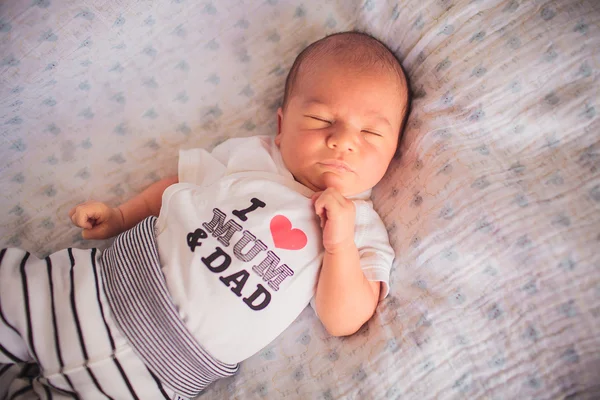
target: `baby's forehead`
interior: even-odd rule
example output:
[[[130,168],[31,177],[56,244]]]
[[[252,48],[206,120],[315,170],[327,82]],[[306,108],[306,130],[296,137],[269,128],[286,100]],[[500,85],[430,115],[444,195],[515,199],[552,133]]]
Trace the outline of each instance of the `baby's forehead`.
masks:
[[[335,56],[329,55],[312,57],[304,61],[299,67],[295,82],[295,87],[299,84],[313,81],[320,76],[319,72],[336,70],[351,76],[355,79],[369,80],[375,77],[380,78],[387,78],[399,84],[402,84],[402,79],[394,69],[382,62],[358,60],[352,58],[351,55],[341,54],[336,54]]]
[[[285,109],[290,99],[300,94],[305,94],[304,87],[326,87],[329,79],[339,82],[337,76],[330,73],[320,74],[320,72],[333,70],[354,81],[358,79],[374,79],[381,82],[381,78],[389,78],[389,86],[396,89],[401,102],[408,103],[409,93],[407,80],[399,60],[386,45],[374,38],[364,34],[351,32],[347,33],[334,34],[311,44],[298,55],[291,68],[286,81],[283,105]]]

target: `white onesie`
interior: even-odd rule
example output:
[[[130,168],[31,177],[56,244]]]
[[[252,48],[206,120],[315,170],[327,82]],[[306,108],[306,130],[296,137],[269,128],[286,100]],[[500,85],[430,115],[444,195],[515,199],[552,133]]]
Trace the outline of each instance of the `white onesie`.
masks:
[[[269,136],[228,140],[211,153],[198,149],[180,152],[179,182],[165,190],[160,218],[150,217],[118,236],[106,251],[65,249],[41,260],[20,249],[0,249],[0,363],[36,362],[40,369],[39,376],[13,380],[9,390],[11,398],[32,392],[43,398],[99,397],[106,398],[173,398],[177,396],[195,397],[212,381],[235,374],[241,361],[259,351],[290,325],[314,296],[323,254],[321,231],[310,199],[313,192],[297,182],[285,167],[278,149]],[[389,271],[394,256],[383,224],[369,201],[367,192],[353,198],[356,206],[355,241],[360,253],[362,269],[369,280],[382,282],[381,299],[387,295]]]
[[[285,166],[272,137],[262,136],[227,140],[210,153],[202,149],[180,151],[179,170],[179,183],[171,186],[164,192],[162,206],[156,227],[159,257],[169,292],[185,325],[201,346],[216,359],[225,363],[237,363],[255,354],[287,328],[313,298],[323,256],[322,233],[311,202],[313,191],[297,182]],[[381,299],[387,295],[390,269],[394,256],[385,227],[369,201],[370,191],[352,198],[356,205],[355,241],[361,257],[361,266],[368,280],[382,281]]]

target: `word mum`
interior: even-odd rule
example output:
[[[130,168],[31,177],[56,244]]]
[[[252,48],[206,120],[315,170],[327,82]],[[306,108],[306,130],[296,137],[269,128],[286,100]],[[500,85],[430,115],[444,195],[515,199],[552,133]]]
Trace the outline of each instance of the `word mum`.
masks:
[[[267,251],[265,257],[258,263],[252,266],[251,270],[261,278],[273,291],[278,291],[282,282],[288,277],[294,275],[294,271],[285,264],[278,265],[280,258],[248,230],[243,230],[242,226],[232,219],[226,220],[226,213],[214,207],[212,221],[201,224],[205,230],[199,228],[187,234],[187,244],[193,253],[197,247],[202,245],[202,239],[206,239],[209,233],[226,248],[230,247],[231,238],[237,232],[243,231],[242,236],[233,246],[233,254],[238,260],[246,263],[250,262],[261,252]],[[232,258],[222,247],[216,246],[214,251],[209,255],[201,258],[202,263],[212,272],[216,274],[222,274],[231,266]],[[271,300],[271,294],[262,284],[257,284],[256,288],[253,293],[242,299],[245,304],[253,310],[258,311],[267,307]],[[250,275],[246,268],[226,276],[222,275],[218,278],[238,297],[242,297],[242,291]],[[253,197],[251,201],[252,205],[244,210],[235,210],[231,213],[241,221],[247,221],[247,214],[259,208],[263,208],[267,204]]]

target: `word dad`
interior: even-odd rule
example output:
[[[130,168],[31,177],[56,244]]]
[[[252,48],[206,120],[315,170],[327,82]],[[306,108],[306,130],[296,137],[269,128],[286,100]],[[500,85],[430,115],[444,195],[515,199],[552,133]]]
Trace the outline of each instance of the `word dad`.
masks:
[[[242,236],[233,246],[233,254],[239,260],[246,263],[250,262],[261,252],[268,250],[263,260],[259,263],[252,266],[251,270],[260,277],[273,291],[278,291],[282,282],[288,277],[294,275],[294,271],[285,264],[279,265],[280,258],[260,240],[248,230],[243,230]],[[227,249],[230,245],[230,241],[234,233],[242,231],[242,226],[232,219],[225,221],[226,213],[214,207],[212,221],[201,223],[205,230],[199,228],[187,234],[186,241],[188,246],[193,253],[197,247],[202,246],[202,239],[206,239],[209,232],[215,238]],[[232,263],[232,257],[221,247],[217,245],[215,249],[210,255],[200,258],[204,265],[213,273],[220,274],[226,271]],[[242,299],[245,304],[253,310],[258,311],[267,307],[271,300],[271,294],[262,284],[257,284],[255,291],[250,295]],[[246,268],[227,276],[222,275],[218,278],[238,296],[242,298],[242,291],[250,275]],[[256,198],[251,198],[251,206],[243,210],[235,210],[231,213],[240,220],[244,222],[248,220],[247,214],[259,208],[264,208],[267,204]]]

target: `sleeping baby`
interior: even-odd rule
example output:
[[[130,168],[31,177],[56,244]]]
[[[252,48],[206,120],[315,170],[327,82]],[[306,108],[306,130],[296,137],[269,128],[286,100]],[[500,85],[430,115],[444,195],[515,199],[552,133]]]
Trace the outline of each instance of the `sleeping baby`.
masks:
[[[116,209],[92,200],[70,210],[71,221],[82,229],[84,239],[103,239],[118,235],[107,251],[67,249],[40,260],[19,249],[3,249],[0,254],[0,363],[36,362],[41,372],[26,389],[42,398],[101,398],[124,399],[193,398],[214,380],[234,374],[240,362],[261,350],[287,328],[309,303],[330,335],[340,336],[354,334],[373,314],[379,301],[388,294],[389,273],[394,256],[384,224],[370,203],[371,189],[382,179],[394,155],[408,111],[409,92],[405,75],[395,56],[380,42],[364,33],[347,32],[331,35],[308,46],[298,55],[287,78],[282,107],[277,111],[278,127],[277,135],[230,139],[208,152],[202,149],[180,151],[177,176],[161,180]]]

